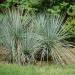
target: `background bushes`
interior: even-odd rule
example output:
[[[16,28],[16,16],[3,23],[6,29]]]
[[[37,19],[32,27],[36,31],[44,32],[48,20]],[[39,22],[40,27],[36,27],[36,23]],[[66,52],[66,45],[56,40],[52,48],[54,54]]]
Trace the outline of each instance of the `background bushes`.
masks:
[[[23,10],[24,14],[26,11],[31,12],[38,12],[36,13],[41,12],[47,12],[51,14],[61,14],[66,13],[66,15],[65,22],[66,20],[69,21],[67,20],[68,18],[72,21],[67,23],[72,27],[72,31],[73,29],[74,31],[73,26],[70,25],[75,25],[74,22],[75,17],[74,19],[75,15],[75,1],[73,0],[61,0],[63,1],[59,0],[1,0],[0,3],[0,12],[2,12],[6,10],[8,8],[12,8],[13,7],[18,8],[22,10]],[[73,22],[72,20],[73,18]],[[71,30],[70,32],[72,32]]]

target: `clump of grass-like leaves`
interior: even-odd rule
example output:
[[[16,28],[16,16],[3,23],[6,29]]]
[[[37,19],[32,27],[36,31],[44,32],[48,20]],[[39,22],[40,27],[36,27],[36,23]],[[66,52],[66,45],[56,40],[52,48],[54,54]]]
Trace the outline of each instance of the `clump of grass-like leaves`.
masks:
[[[34,46],[35,45],[39,43],[36,42],[38,38],[34,37],[33,34],[34,33],[29,33],[27,29],[30,23],[31,19],[30,14],[29,16],[26,12],[26,15],[23,16],[26,18],[22,18],[22,14],[18,11],[14,10],[10,11],[10,9],[8,13],[6,13],[6,14],[2,21],[0,25],[1,33],[1,38],[0,36],[1,44],[2,42],[4,46],[8,49],[9,49],[10,57],[12,62],[15,63],[15,62],[20,64],[21,62],[21,61],[25,63],[26,60],[25,59],[25,58],[28,59],[30,58],[26,57],[28,58],[25,57],[24,52],[24,51],[28,51],[32,52],[29,50],[33,50]]]
[[[42,37],[42,41],[46,43],[47,44],[49,49],[54,62],[58,64],[63,64],[61,65],[66,64],[68,64],[75,63],[75,55],[71,52],[73,51],[71,51],[67,48],[63,47],[63,44],[64,46],[66,42],[68,46],[69,42],[68,43],[65,39],[69,38],[70,37],[72,36],[68,33],[69,28],[64,27],[64,21],[65,15],[58,16],[60,15],[56,16],[54,15],[50,15],[46,14],[48,15],[42,14],[39,15],[37,15],[34,19],[32,24],[33,28],[33,32],[41,36]]]
[[[16,10],[12,11],[9,11],[3,19],[0,24],[0,28],[1,30],[0,35],[1,33],[0,39],[4,46],[8,49],[9,49],[9,50],[13,63],[15,62],[19,64],[25,64],[25,62],[30,62],[34,60],[35,60],[35,56],[36,56],[38,51],[39,52],[41,53],[40,59],[41,61],[45,59],[43,58],[46,57],[48,63],[49,57],[50,56],[51,56],[54,62],[55,63],[64,65],[62,64],[68,64],[75,63],[75,56],[70,49],[69,51],[68,48],[63,47],[63,45],[68,44],[70,43],[65,40],[65,39],[71,37],[71,36],[68,32],[69,28],[66,28],[64,25],[64,17],[65,17],[64,15],[60,16],[51,15],[47,14],[42,14],[34,15],[30,16],[29,14],[25,14],[23,17],[22,15],[19,11],[15,11]],[[28,52],[29,54],[25,53]]]

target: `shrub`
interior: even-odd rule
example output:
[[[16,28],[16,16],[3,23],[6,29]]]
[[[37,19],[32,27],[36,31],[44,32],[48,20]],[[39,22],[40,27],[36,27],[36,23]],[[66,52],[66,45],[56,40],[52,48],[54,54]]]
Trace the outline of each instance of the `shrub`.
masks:
[[[63,22],[65,15],[60,16],[50,15],[46,14],[48,15],[42,14],[38,15],[37,16],[37,17],[33,19],[33,25],[34,23],[33,28],[33,32],[41,36],[42,37],[42,41],[47,44],[49,49],[51,53],[51,55],[53,59],[54,62],[58,64],[58,63],[62,64],[62,65],[66,63],[67,64],[74,62],[75,62],[74,60],[75,56],[73,55],[71,51],[70,51],[66,48],[65,48],[62,46],[66,43],[69,44],[68,41],[67,43],[65,39],[71,37],[71,36],[68,32],[69,28],[65,27],[63,24]],[[62,41],[64,42],[61,42]]]
[[[13,63],[16,62],[19,64],[21,64],[21,60],[22,56],[24,60],[22,60],[24,63],[26,60],[30,62],[35,62],[35,57],[36,53],[40,51],[41,52],[40,57],[41,61],[45,59],[43,58],[46,57],[48,63],[48,59],[50,55],[51,56],[54,62],[55,63],[64,65],[63,64],[75,63],[73,62],[75,62],[74,58],[75,60],[75,55],[73,55],[73,52],[69,50],[68,49],[63,47],[66,43],[67,45],[70,43],[65,40],[65,39],[71,37],[71,36],[68,31],[69,31],[69,28],[64,26],[64,20],[65,14],[60,16],[61,15],[56,16],[58,15],[51,15],[43,13],[43,14],[40,13],[36,15],[31,15],[30,17],[30,14],[26,13],[23,18],[21,13],[19,11],[13,10],[15,11],[9,11],[9,13],[5,16],[0,24],[1,34],[1,38],[3,45],[9,49]],[[27,52],[29,52],[28,56],[27,53],[26,54],[26,55],[23,53]],[[41,48],[43,49],[40,49]]]

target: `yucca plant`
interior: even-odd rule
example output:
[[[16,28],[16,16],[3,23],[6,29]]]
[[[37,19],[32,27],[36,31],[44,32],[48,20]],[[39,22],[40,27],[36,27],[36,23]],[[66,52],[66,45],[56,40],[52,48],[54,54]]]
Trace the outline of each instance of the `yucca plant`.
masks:
[[[40,14],[36,16],[33,20],[32,27],[33,25],[33,33],[35,33],[39,35],[41,35],[39,36],[36,36],[40,38],[40,36],[41,36],[42,37],[42,41],[47,44],[48,44],[48,47],[51,53],[52,58],[54,62],[55,63],[64,65],[63,64],[75,63],[75,59],[74,61],[75,57],[75,55],[67,48],[63,47],[63,45],[67,44],[68,46],[69,42],[68,42],[64,39],[71,37],[71,36],[68,32],[69,28],[64,27],[64,22],[65,14],[60,16],[61,15],[55,16],[56,15],[51,15],[45,14],[47,15],[43,14]]]
[[[22,24],[19,12],[13,11],[15,12],[12,11],[11,13],[10,10],[8,15],[7,13],[4,19],[3,17],[3,21],[1,25],[0,23],[0,26],[2,30],[1,30],[3,38],[2,39],[3,43],[10,51],[13,63],[14,61],[15,63],[15,59],[17,53],[17,62],[20,63],[20,48],[21,50],[20,46],[21,48],[20,44],[21,46],[20,37],[19,36],[23,33]]]
[[[29,60],[33,60],[35,59],[34,57],[36,53],[37,51],[38,53],[38,51],[37,47],[38,48],[43,44],[45,44],[47,48],[43,47],[45,48],[42,50],[41,58],[42,56],[41,60],[44,57],[45,53],[48,54],[47,57],[48,60],[49,53],[51,55],[54,62],[57,63],[64,64],[75,63],[75,57],[74,53],[67,48],[63,47],[63,45],[68,44],[70,44],[64,39],[71,37],[71,36],[68,32],[69,28],[66,28],[64,25],[64,17],[65,17],[64,15],[60,16],[51,15],[45,14],[47,15],[43,14],[40,14],[36,16],[34,15],[31,16],[28,14],[25,15],[23,19],[22,16],[22,15],[19,11],[13,10],[15,11],[9,11],[3,19],[0,24],[0,32],[1,30],[0,35],[1,35],[0,38],[2,44],[3,42],[3,45],[9,49],[13,63],[16,61],[19,65],[21,62],[21,54],[27,51],[30,53],[32,59]],[[25,62],[25,59],[22,61]]]
[[[31,31],[32,29],[30,26],[30,25],[32,18],[27,12],[24,16],[23,18],[22,13],[19,12],[19,10],[14,10],[14,9],[6,13],[5,17],[3,19],[0,24],[0,30],[1,28],[0,32],[1,31],[0,35],[1,33],[0,39],[1,37],[0,41],[1,39],[1,44],[2,42],[4,47],[5,46],[8,50],[9,48],[9,52],[11,56],[12,62],[15,63],[15,62],[19,64],[21,63],[21,54],[25,55],[24,54],[24,52],[29,52],[32,56],[33,54],[32,53],[35,47],[39,45],[39,41],[36,40],[38,40],[38,36],[37,38],[36,35],[39,36],[36,34],[31,32],[33,31]]]

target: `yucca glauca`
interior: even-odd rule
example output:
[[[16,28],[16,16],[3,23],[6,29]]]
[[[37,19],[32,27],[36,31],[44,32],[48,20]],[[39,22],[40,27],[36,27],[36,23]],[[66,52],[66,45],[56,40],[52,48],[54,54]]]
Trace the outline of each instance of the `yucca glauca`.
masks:
[[[63,47],[63,45],[67,44],[67,45],[70,43],[65,40],[66,39],[68,38],[71,37],[71,34],[68,33],[69,28],[64,26],[64,22],[65,14],[60,16],[61,15],[56,15],[42,14],[38,14],[33,20],[32,26],[33,28],[33,33],[35,33],[39,35],[40,36],[36,36],[40,38],[40,37],[43,38],[39,40],[41,40],[47,44],[48,44],[48,47],[51,51],[50,50],[52,58],[54,62],[55,63],[64,65],[62,64],[68,64],[75,63],[75,55],[71,52],[73,51],[71,51],[67,48]]]

